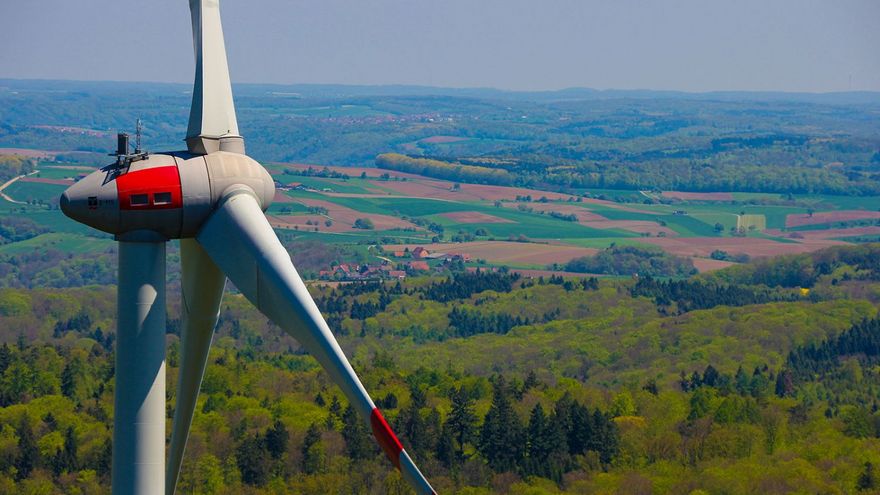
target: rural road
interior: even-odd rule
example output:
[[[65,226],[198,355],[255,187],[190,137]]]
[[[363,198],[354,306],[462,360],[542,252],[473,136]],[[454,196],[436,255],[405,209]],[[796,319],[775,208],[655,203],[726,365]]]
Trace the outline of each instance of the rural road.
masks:
[[[35,174],[39,172],[39,170],[35,170],[28,174],[20,175],[9,180],[0,186],[0,197],[7,201],[17,204],[26,204],[26,202],[20,201],[15,200],[9,196],[3,191],[9,186],[18,180],[27,176]]]

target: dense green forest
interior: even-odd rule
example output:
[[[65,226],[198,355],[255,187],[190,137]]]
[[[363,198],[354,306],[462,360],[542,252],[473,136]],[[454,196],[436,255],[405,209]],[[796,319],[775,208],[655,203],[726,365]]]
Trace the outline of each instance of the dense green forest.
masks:
[[[811,94],[606,92],[583,90],[535,93],[395,87],[272,86],[240,85],[235,90],[239,123],[251,156],[261,161],[312,163],[322,165],[373,165],[400,167],[453,181],[521,185],[560,189],[592,187],[614,189],[759,192],[864,195],[880,195],[880,119],[876,118],[880,100],[876,93],[816,95]],[[92,153],[66,154],[62,159],[107,161],[99,155],[112,149],[114,132],[133,128],[136,118],[143,118],[145,145],[152,150],[181,148],[189,104],[186,85],[2,80],[0,84],[0,146]]]
[[[874,468],[880,461],[880,266],[880,245],[861,245],[750,263],[713,273],[673,279],[526,278],[506,271],[460,272],[401,281],[312,286],[313,295],[379,406],[440,493],[875,493],[880,487]],[[225,299],[197,409],[180,485],[184,493],[405,493],[409,492],[320,366],[234,292]],[[114,287],[0,289],[0,492],[108,494],[114,363]],[[179,308],[170,294],[167,365],[170,378],[178,372]],[[174,407],[174,379],[169,379],[169,419]]]

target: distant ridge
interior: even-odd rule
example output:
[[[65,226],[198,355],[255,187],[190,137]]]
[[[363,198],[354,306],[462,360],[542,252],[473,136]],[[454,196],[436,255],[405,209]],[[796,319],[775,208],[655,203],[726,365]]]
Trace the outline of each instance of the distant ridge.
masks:
[[[681,100],[795,102],[838,105],[869,104],[880,104],[880,91],[854,91],[821,93],[766,91],[728,91],[694,92],[642,89],[625,90],[615,89],[570,88],[544,91],[515,91],[490,88],[452,88],[406,85],[272,84],[243,83],[234,85],[237,96],[243,97],[276,94],[280,97],[294,97],[317,98],[366,96],[437,96],[549,102],[554,101],[629,99],[677,99]],[[50,80],[0,79],[0,93],[13,91],[86,91],[90,90],[136,92],[179,95],[190,91],[190,85],[182,83]]]

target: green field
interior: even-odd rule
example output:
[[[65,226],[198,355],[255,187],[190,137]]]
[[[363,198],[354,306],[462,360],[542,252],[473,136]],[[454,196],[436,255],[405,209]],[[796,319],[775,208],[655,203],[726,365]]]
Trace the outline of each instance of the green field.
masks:
[[[52,232],[19,242],[0,246],[0,255],[7,254],[21,254],[33,251],[43,251],[51,249],[69,253],[80,254],[102,252],[113,247],[115,243],[109,237],[101,238],[87,236],[79,234],[73,234],[57,232]]]
[[[68,186],[33,182],[27,182],[17,181],[9,186],[3,191],[10,197],[18,201],[31,202],[36,201],[40,202],[55,203]]]
[[[31,177],[51,179],[62,179],[75,178],[79,175],[88,172],[84,170],[77,170],[73,169],[48,166],[40,166],[38,173]]]

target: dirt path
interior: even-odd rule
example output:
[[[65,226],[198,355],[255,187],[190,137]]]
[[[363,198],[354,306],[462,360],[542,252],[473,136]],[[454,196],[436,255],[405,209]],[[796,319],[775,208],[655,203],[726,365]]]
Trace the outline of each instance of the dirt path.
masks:
[[[27,176],[35,174],[39,172],[39,170],[34,170],[32,173],[20,175],[9,180],[0,186],[0,197],[7,201],[17,204],[26,204],[26,202],[19,201],[15,200],[3,192],[6,188],[20,179],[27,177]]]

